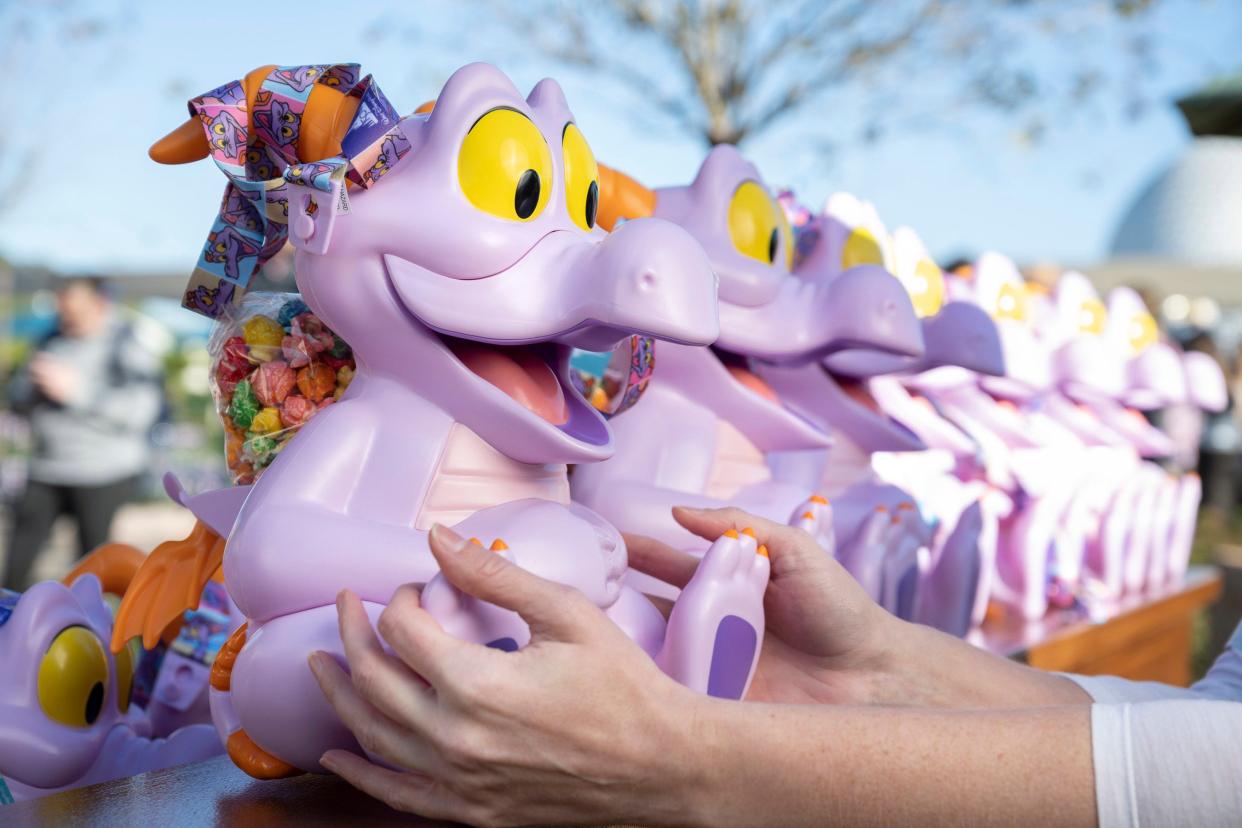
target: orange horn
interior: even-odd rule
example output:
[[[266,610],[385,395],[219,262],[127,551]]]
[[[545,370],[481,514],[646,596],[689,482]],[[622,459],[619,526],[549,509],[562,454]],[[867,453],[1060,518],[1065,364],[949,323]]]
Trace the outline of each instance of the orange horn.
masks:
[[[598,225],[609,231],[613,230],[620,219],[632,219],[652,216],[656,205],[656,194],[632,178],[612,168],[599,163],[599,202],[596,220]]]
[[[429,113],[434,109],[435,101],[434,99],[423,103],[415,110],[415,114]]]
[[[119,596],[124,595],[146,557],[141,551],[129,545],[116,543],[110,543],[98,548],[80,561],[61,582],[68,586],[84,574],[94,574],[99,578],[103,592]]]
[[[316,84],[312,89],[301,119],[298,143],[298,159],[306,161],[316,161],[341,154],[341,141],[357,110],[360,100],[346,95],[338,89],[322,84]],[[153,144],[148,153],[152,160],[164,164],[181,164],[201,160],[209,155],[209,146],[198,118],[193,117]],[[256,68],[245,76],[243,84],[249,107],[253,108],[255,98],[263,82],[276,65]]]
[[[206,158],[209,153],[209,147],[201,124],[197,118],[192,117],[152,145],[148,153],[151,159],[162,164],[181,164],[188,163]]]

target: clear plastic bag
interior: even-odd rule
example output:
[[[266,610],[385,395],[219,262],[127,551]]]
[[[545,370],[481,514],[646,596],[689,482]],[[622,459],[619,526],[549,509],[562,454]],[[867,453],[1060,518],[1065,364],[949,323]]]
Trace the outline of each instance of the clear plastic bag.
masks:
[[[322,409],[340,399],[357,369],[351,348],[310,311],[297,293],[247,293],[237,311],[217,322],[209,341],[212,395],[226,432],[226,460],[235,484],[252,484],[300,428]]]

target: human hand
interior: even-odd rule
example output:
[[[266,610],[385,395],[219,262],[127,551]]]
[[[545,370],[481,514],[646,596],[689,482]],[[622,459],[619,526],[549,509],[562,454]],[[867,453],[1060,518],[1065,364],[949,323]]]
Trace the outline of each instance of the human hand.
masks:
[[[766,632],[756,672],[746,699],[790,703],[871,703],[882,699],[883,686],[892,661],[892,643],[905,634],[905,626],[873,602],[852,576],[805,532],[732,508],[702,510],[678,507],[672,511],[676,522],[702,539],[715,539],[729,529],[753,528],[757,541],[768,548],[772,574],[765,595]],[[649,538],[626,535],[630,567],[678,587],[688,583],[698,565],[698,558]]]
[[[536,576],[439,525],[431,530],[429,546],[446,580],[465,592],[520,614],[531,628],[530,644],[510,654],[450,637],[421,605],[417,588],[401,586],[379,618],[378,630],[392,652],[384,650],[355,595],[343,591],[338,599],[340,630],[350,674],[325,652],[311,655],[311,668],[334,708],[375,762],[338,749],[324,753],[322,766],[397,809],[476,824],[542,824],[570,822],[666,822],[683,820],[695,790],[696,763],[680,760],[675,746],[688,744],[697,696],[665,676],[650,658],[580,592]]]
[[[74,368],[63,360],[41,351],[32,358],[29,369],[32,382],[49,401],[64,404],[77,389],[79,379]]]

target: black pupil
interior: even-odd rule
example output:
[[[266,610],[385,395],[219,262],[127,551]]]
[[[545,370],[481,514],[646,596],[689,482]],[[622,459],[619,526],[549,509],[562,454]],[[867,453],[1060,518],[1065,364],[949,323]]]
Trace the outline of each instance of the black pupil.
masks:
[[[532,169],[528,169],[522,175],[516,187],[514,203],[516,213],[519,218],[526,219],[532,215],[538,203],[540,192],[540,182],[538,174]]]
[[[93,724],[98,717],[101,711],[103,703],[105,690],[101,682],[96,682],[92,687],[86,702],[85,717],[87,724]]]
[[[586,197],[585,214],[586,224],[589,229],[595,226],[597,214],[599,193],[598,183],[592,180]]]
[[[769,262],[774,263],[776,259],[777,250],[779,238],[778,229],[774,228],[771,233],[769,240],[768,253]]]

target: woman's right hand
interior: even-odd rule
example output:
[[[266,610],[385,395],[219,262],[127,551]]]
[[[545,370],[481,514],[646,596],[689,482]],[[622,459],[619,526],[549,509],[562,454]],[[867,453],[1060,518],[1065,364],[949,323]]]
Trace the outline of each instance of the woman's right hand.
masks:
[[[679,525],[710,542],[730,529],[753,528],[757,541],[768,548],[772,575],[765,596],[766,636],[747,700],[795,703],[867,704],[882,701],[893,658],[893,643],[910,628],[879,607],[838,562],[803,530],[776,523],[735,508],[705,510],[677,507],[672,512]],[[630,567],[678,587],[688,584],[698,564],[698,558],[647,537],[626,535]]]

